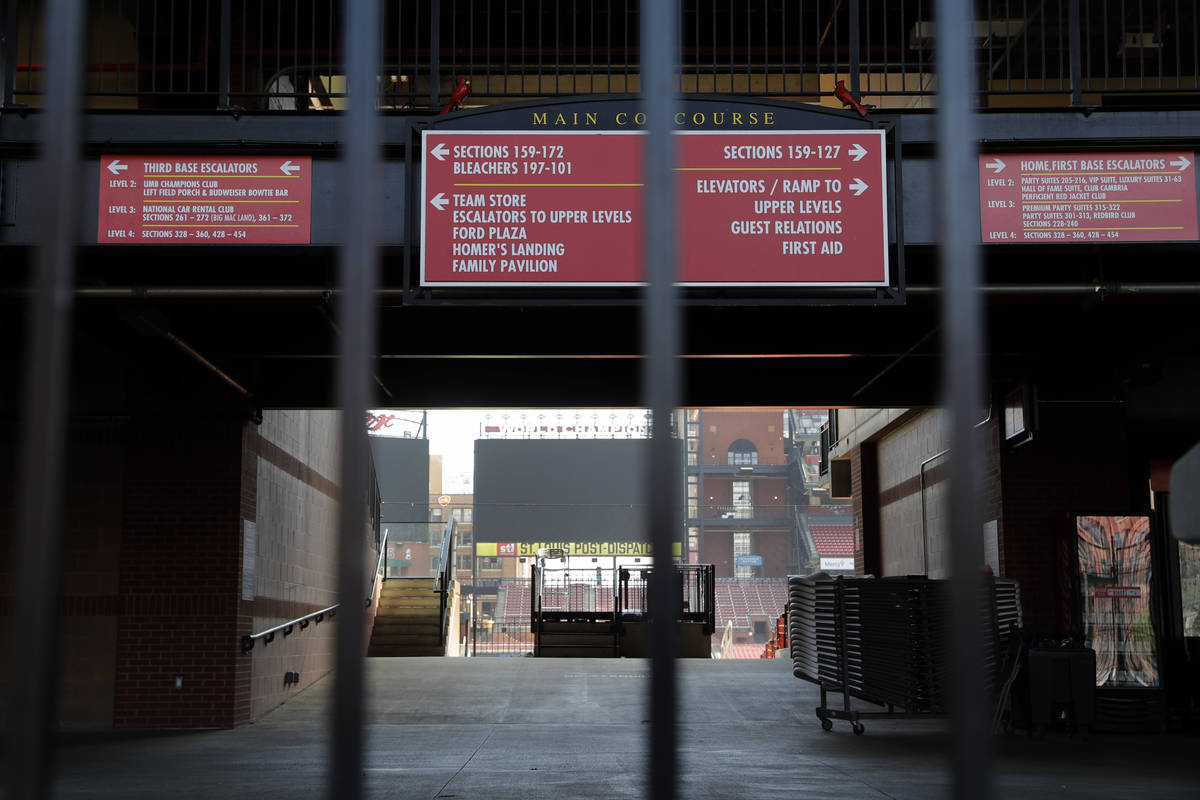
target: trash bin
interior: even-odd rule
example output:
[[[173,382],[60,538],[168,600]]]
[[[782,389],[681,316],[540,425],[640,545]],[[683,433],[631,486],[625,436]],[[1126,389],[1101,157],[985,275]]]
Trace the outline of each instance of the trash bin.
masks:
[[[1095,719],[1095,653],[1091,648],[1075,647],[1041,648],[1029,648],[1027,659],[1029,703],[1029,722],[1036,729],[1044,729],[1065,715],[1069,723],[1079,729],[1086,729]]]

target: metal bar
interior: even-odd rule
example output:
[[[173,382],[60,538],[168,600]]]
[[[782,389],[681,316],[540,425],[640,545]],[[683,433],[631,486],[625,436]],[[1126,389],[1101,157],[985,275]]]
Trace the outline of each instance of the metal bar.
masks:
[[[220,13],[220,51],[218,101],[218,109],[226,109],[230,107],[231,33],[231,13],[230,0],[221,0]]]
[[[379,257],[380,162],[381,134],[377,107],[377,72],[381,61],[380,0],[347,0],[344,27],[348,109],[343,118],[345,177],[341,202],[346,242],[340,250],[339,281],[342,291],[341,308],[344,319],[337,372],[342,441],[340,527],[338,578],[339,598],[360,597],[364,584],[364,536],[368,482],[369,446],[362,421],[369,405],[371,364],[377,334],[375,289],[378,283]],[[363,795],[363,661],[364,651],[363,608],[355,603],[346,609],[353,616],[338,628],[335,692],[331,737],[332,762],[328,795],[333,800],[357,800]]]
[[[254,634],[249,634],[242,637],[242,644],[243,652],[249,652],[253,647],[253,643],[262,638],[273,638],[273,634],[286,630],[305,621],[321,617],[327,614],[332,617],[340,607],[340,602],[313,612]]]
[[[959,0],[938,0],[936,7],[938,29],[936,59],[938,76],[937,143],[937,195],[940,200],[940,250],[942,349],[942,394],[951,415],[950,447],[957,458],[949,486],[951,573],[952,577],[951,652],[953,743],[951,747],[954,797],[973,800],[988,800],[992,792],[991,740],[983,655],[984,638],[979,618],[983,555],[981,504],[982,496],[982,450],[979,435],[973,428],[984,394],[984,307],[979,293],[980,257],[975,233],[977,220],[971,215],[976,203],[978,138],[973,107],[974,66],[969,33],[972,15],[969,6]]]
[[[81,100],[83,5],[75,0],[49,0],[45,27],[46,87],[37,214],[40,225],[33,298],[27,322],[21,454],[16,526],[16,593],[9,637],[8,708],[9,736],[4,749],[8,757],[5,796],[11,800],[48,796],[51,773],[56,694],[58,689],[58,615],[60,579],[62,484],[68,426],[70,351],[73,307],[74,253],[77,238]]]
[[[238,392],[246,399],[253,400],[253,394],[233,378],[188,344],[170,331],[163,333],[167,339],[223,380],[227,384]]]
[[[850,72],[849,79],[850,91],[857,99],[860,95],[860,73],[861,69],[860,58],[860,25],[859,21],[860,9],[860,0],[849,0],[849,68]]]
[[[677,790],[676,716],[677,694],[675,666],[681,598],[673,583],[672,542],[681,533],[678,497],[683,493],[681,467],[672,441],[670,420],[680,396],[680,367],[676,354],[680,352],[682,320],[676,282],[676,207],[674,165],[677,157],[670,122],[681,103],[675,90],[678,41],[676,0],[645,0],[641,16],[641,103],[649,122],[644,144],[644,167],[646,220],[643,245],[646,285],[641,320],[644,353],[642,389],[652,416],[652,436],[649,446],[646,488],[649,536],[655,563],[651,583],[652,638],[650,696],[649,796],[659,800],[673,800]]]
[[[3,49],[2,75],[0,79],[0,107],[7,108],[13,105],[16,77],[18,42],[18,0],[9,0],[5,4],[3,36],[0,45]]]
[[[429,47],[430,59],[430,112],[435,114],[440,104],[440,42],[441,0],[431,0],[429,25],[430,31],[430,43]],[[346,48],[350,47],[349,40]],[[351,58],[348,53],[347,59]]]
[[[1081,37],[1080,0],[1069,0],[1069,13],[1068,17],[1069,35],[1071,104],[1077,107],[1082,105],[1082,72],[1080,35]]]

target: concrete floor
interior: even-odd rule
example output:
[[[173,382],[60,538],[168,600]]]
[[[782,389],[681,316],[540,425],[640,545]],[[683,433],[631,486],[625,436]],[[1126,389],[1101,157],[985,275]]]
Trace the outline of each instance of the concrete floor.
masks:
[[[650,666],[643,660],[368,659],[366,784],[370,798],[477,798],[481,800],[643,797],[647,716],[644,700]],[[813,712],[820,698],[815,687],[792,677],[789,661],[681,661],[681,798],[926,798],[947,796],[945,720],[866,721],[866,735],[856,738],[844,722],[823,733]],[[328,677],[254,724],[228,731],[125,733],[68,737],[59,750],[54,796],[68,798],[322,798],[332,677]],[[1037,741],[1018,736],[996,738],[997,798],[1200,798],[1200,773],[1194,761],[1200,740],[1179,736],[1092,736],[1087,741],[1052,732]]]

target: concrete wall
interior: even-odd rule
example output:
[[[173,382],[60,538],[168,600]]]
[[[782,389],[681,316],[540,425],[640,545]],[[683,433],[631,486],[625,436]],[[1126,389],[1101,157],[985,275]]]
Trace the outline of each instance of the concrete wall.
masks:
[[[880,572],[884,575],[927,574],[935,579],[949,576],[948,505],[948,478],[953,467],[953,454],[945,453],[949,444],[949,416],[944,410],[934,409],[905,417],[893,428],[878,437],[875,446],[878,492]],[[984,522],[993,522],[998,532],[1002,531],[1000,471],[998,444],[999,431],[997,420],[990,420],[980,427],[986,442]]]
[[[336,481],[340,464],[339,413],[331,411],[266,411],[258,431],[253,456],[256,463],[256,501],[255,510],[256,546],[252,563],[254,592],[250,603],[253,630],[260,631],[337,603],[337,553],[339,491]],[[337,617],[285,636],[278,635],[270,645],[258,644],[250,655],[250,719],[257,719],[318,679],[333,668],[337,629],[344,617]],[[298,683],[285,685],[283,676],[290,671],[301,675]]]

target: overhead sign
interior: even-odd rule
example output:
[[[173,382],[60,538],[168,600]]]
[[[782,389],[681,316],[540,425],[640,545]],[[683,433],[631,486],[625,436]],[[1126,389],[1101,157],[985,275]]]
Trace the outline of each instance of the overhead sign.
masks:
[[[763,557],[760,555],[738,555],[736,558],[736,566],[762,567],[763,563]]]
[[[1108,152],[993,154],[979,156],[979,169],[982,241],[986,243],[1059,243],[1191,241],[1198,240],[1197,195],[1193,152],[1165,151],[1157,152]]]
[[[307,244],[310,240],[311,193],[311,157],[194,156],[188,155],[120,156],[105,155],[100,158],[98,243],[211,244]]]
[[[425,131],[421,222],[422,284],[433,286],[631,286],[642,283],[643,190],[641,133],[626,131],[590,132]],[[699,286],[885,286],[889,283],[884,131],[732,132],[679,132],[678,196],[681,285]]]

